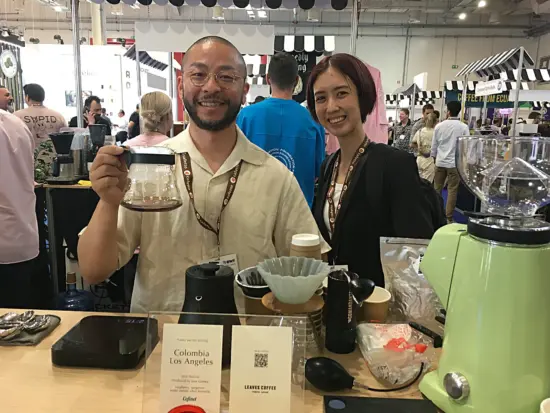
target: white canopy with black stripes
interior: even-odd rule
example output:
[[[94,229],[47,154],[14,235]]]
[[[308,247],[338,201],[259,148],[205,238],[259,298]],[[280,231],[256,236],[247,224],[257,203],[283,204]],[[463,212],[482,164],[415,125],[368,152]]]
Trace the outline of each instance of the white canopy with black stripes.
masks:
[[[486,58],[475,61],[463,67],[456,76],[458,77],[475,73],[480,77],[491,76],[497,76],[502,72],[515,69],[518,69],[519,63],[520,49],[519,47]],[[525,49],[524,54],[524,67],[532,67],[534,64],[534,60]]]
[[[319,55],[326,54],[331,54],[335,49],[335,36],[300,36],[286,35],[284,36],[275,36],[274,47],[275,52],[315,52]]]
[[[443,97],[442,91],[424,91],[415,94],[415,106],[422,106],[426,104],[435,104],[435,99],[439,99]],[[390,106],[394,106],[406,98],[409,98],[410,96],[403,94],[385,94],[385,104]]]
[[[139,51],[139,59],[140,63],[145,65],[162,71],[166,70],[168,66],[167,64],[153,58],[148,53],[144,51]],[[136,52],[135,45],[132,45],[126,52],[123,56],[136,61]]]
[[[550,82],[550,69],[521,69],[521,81],[542,82]],[[517,81],[518,79],[518,69],[500,73],[500,79],[506,80]]]
[[[445,81],[445,90],[450,91],[464,91],[464,81]],[[505,82],[504,89],[503,87],[503,92],[510,90],[516,90],[516,82]],[[475,92],[475,88],[478,82],[479,81],[467,81],[467,90],[471,92]],[[521,90],[529,90],[528,82],[521,82]]]

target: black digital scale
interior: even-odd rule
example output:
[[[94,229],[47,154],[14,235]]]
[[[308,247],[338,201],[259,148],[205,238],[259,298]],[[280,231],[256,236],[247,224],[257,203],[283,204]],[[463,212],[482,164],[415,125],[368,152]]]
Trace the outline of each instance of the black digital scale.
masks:
[[[89,316],[84,318],[52,346],[51,351],[52,363],[57,366],[86,367],[109,369],[134,369],[139,365],[147,350],[147,343],[151,343],[151,351],[159,341],[158,334],[158,324],[157,320],[144,317],[102,316]]]

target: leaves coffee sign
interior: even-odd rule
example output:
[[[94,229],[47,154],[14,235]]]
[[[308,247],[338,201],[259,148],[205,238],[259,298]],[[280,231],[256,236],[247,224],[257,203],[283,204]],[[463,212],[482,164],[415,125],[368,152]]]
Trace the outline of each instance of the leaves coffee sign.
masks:
[[[303,86],[302,91],[297,95],[293,96],[293,99],[301,104],[305,99],[306,87],[309,76],[316,64],[316,52],[298,52],[294,51],[289,54],[294,56],[298,64],[298,74],[302,80]]]
[[[16,76],[17,72],[18,64],[17,59],[14,53],[10,50],[4,50],[0,55],[0,69],[3,75],[7,78],[12,78]]]

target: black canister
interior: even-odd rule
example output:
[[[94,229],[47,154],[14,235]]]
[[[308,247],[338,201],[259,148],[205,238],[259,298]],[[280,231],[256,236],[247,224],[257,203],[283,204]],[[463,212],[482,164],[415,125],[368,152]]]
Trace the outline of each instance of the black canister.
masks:
[[[328,277],[328,286],[326,304],[326,334],[325,345],[328,350],[335,353],[346,354],[353,352],[355,350],[356,334],[356,321],[355,314],[357,305],[353,298],[350,284],[351,280],[359,278],[357,274],[339,270],[330,273]]]
[[[238,316],[225,316],[221,314],[237,314],[237,310],[234,297],[234,271],[229,267],[211,263],[190,267],[186,272],[186,292],[182,312],[187,314],[182,314],[179,319],[179,323],[194,324],[223,325],[223,355],[222,364],[225,368],[230,365],[231,355],[232,325],[241,325]],[[190,313],[202,313],[200,314],[189,314]]]

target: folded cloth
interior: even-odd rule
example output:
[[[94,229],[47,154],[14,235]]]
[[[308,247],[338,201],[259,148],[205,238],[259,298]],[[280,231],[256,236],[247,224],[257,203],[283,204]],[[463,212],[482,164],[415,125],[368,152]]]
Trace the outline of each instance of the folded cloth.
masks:
[[[57,327],[60,323],[60,318],[55,315],[48,315],[49,319],[48,326],[47,328],[41,331],[34,333],[29,333],[23,330],[21,333],[14,337],[6,340],[0,339],[0,346],[34,346],[38,344],[46,337],[52,333]]]

